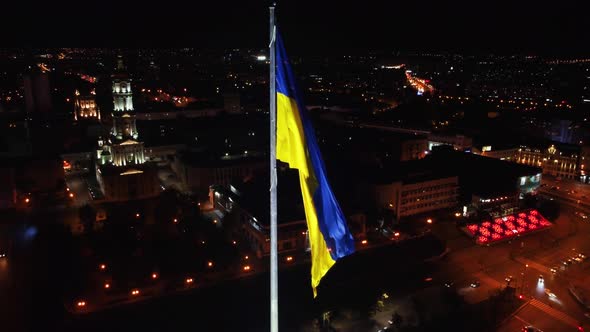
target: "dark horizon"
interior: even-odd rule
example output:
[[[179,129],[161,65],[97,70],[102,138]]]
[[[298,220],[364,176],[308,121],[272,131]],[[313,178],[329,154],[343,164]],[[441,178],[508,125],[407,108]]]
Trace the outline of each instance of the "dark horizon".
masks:
[[[530,6],[530,0],[516,4],[455,2],[441,3],[430,1],[403,4],[367,2],[361,7],[348,4],[314,3],[308,0],[294,2],[278,2],[277,17],[288,47],[293,53],[300,54],[376,51],[436,51],[455,53],[479,53],[573,56],[589,54],[589,46],[583,42],[582,10],[576,1],[562,1],[551,6]],[[195,3],[191,6],[173,0],[166,3],[166,8],[139,3],[104,1],[99,4],[79,4],[69,1],[51,3],[51,7],[37,9],[33,12],[28,3],[6,4],[6,11],[14,19],[0,22],[0,34],[6,47],[115,47],[132,48],[151,47],[160,48],[177,47],[206,48],[266,48],[268,36],[268,11],[266,3]]]

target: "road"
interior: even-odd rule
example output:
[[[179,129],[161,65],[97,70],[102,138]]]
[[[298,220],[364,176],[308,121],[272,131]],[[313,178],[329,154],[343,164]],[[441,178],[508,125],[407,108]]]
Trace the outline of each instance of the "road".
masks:
[[[412,75],[411,71],[407,70],[409,71],[406,71],[406,78],[408,82],[414,88],[419,92],[421,93],[428,92],[433,92],[434,90],[433,86],[426,81],[428,80],[422,79]]]
[[[86,176],[82,173],[75,174],[69,174],[66,178],[66,182],[70,192],[73,196],[74,201],[74,205],[79,207],[87,204],[91,200],[88,188],[88,185],[84,178]]]
[[[583,322],[586,328],[590,322],[584,316],[584,311],[568,292],[570,283],[588,288],[590,284],[588,273],[590,266],[590,260],[561,269],[555,275],[549,271],[552,266],[560,266],[561,261],[580,252],[590,253],[590,243],[586,240],[590,234],[590,224],[577,216],[571,208],[563,207],[561,215],[553,228],[545,232],[525,236],[520,240],[500,244],[490,247],[472,246],[459,237],[451,238],[448,243],[454,250],[449,256],[449,266],[441,269],[442,277],[457,281],[462,288],[471,280],[480,279],[484,293],[489,289],[505,286],[505,277],[513,276],[512,286],[516,287],[518,294],[523,294],[526,299],[535,299],[507,325],[516,324],[522,327],[525,321],[546,331],[575,331],[579,322]],[[552,298],[545,294],[545,289],[550,289],[557,297]],[[543,275],[544,283],[539,282],[539,275]],[[501,331],[510,331],[502,326]]]
[[[590,287],[590,281],[586,277],[590,268],[590,259],[561,270],[555,275],[550,272],[550,267],[556,265],[564,258],[581,251],[590,252],[590,244],[586,240],[590,234],[590,225],[574,214],[575,210],[565,207],[553,227],[546,231],[528,235],[510,242],[505,242],[490,246],[478,246],[457,228],[453,221],[434,223],[430,229],[439,237],[445,239],[451,253],[437,263],[428,279],[431,285],[442,285],[448,282],[453,282],[455,287],[468,303],[478,303],[488,298],[491,294],[507,285],[506,277],[513,276],[510,286],[515,287],[517,295],[523,295],[522,303],[528,303],[515,315],[499,327],[498,331],[519,331],[524,325],[534,325],[545,331],[577,331],[578,324],[585,321],[584,311],[567,291],[570,281],[580,286]],[[360,319],[335,319],[332,324],[340,331],[356,331],[360,330],[375,331],[386,326],[394,311],[400,312],[404,317],[411,317],[411,313],[400,303],[401,299],[397,296],[390,298],[388,305],[374,316],[377,327],[366,329]],[[473,281],[480,281],[480,286],[476,288],[469,287]],[[557,296],[551,298],[544,292],[548,289]],[[543,275],[544,282],[539,282],[539,275]],[[586,321],[584,326],[588,328],[590,321]],[[313,331],[308,328],[304,331]]]

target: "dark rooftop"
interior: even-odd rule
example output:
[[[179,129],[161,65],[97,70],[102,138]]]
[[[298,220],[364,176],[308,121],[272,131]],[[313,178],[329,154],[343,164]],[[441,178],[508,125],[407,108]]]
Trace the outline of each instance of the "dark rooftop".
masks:
[[[282,224],[306,219],[305,218],[304,209],[301,194],[298,171],[289,169],[283,170],[278,169],[277,173],[278,180],[277,193],[278,224]],[[262,172],[246,182],[231,185],[240,192],[240,206],[247,211],[259,221],[263,225],[269,225],[269,206],[270,208],[269,194],[270,180],[268,172]]]

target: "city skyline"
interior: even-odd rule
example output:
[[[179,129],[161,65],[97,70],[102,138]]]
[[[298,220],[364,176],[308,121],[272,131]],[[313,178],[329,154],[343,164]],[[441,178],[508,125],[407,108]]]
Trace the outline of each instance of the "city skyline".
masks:
[[[551,5],[451,2],[373,3],[281,2],[277,11],[281,33],[274,56],[268,46],[268,3],[194,2],[192,7],[174,0],[157,4],[107,1],[86,6],[72,1],[32,7],[24,2],[5,6],[18,23],[1,21],[0,88],[0,321],[7,332],[155,330],[275,331],[328,332],[369,332],[466,331],[499,332],[582,331],[590,326],[590,241],[590,99],[590,55],[585,49],[582,11],[566,1]],[[270,288],[272,271],[278,271],[278,288]],[[277,301],[279,316],[268,316]],[[278,301],[267,299],[278,292]]]

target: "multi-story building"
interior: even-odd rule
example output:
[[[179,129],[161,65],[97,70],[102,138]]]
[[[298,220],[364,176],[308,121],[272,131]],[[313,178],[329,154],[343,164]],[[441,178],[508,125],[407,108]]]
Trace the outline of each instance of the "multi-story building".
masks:
[[[240,155],[230,155],[218,157],[210,155],[204,155],[187,151],[176,157],[171,166],[182,182],[195,193],[204,194],[208,192],[210,186],[215,185],[228,186],[237,180],[243,181],[253,176],[255,172],[267,168],[266,159],[252,152]]]
[[[458,203],[459,191],[458,176],[433,168],[431,163],[425,160],[417,160],[398,164],[392,168],[396,172],[391,176],[380,177],[373,186],[373,192],[377,208],[392,211],[397,221],[403,218],[436,210],[455,207]]]
[[[269,176],[261,176],[242,183],[237,183],[227,186],[211,186],[209,195],[212,206],[225,214],[235,210],[239,221],[239,227],[234,232],[236,237],[240,237],[247,242],[250,248],[259,257],[269,256],[270,252],[270,227],[268,217],[268,200],[260,199],[261,195],[268,193]],[[298,184],[298,173],[290,171],[286,173],[279,172],[279,180],[282,185],[279,187],[278,202],[278,218],[277,222],[278,230],[278,255],[285,255],[303,253],[309,250],[309,241],[303,205]],[[347,215],[347,222],[355,240],[360,242],[366,238],[366,216],[360,212]]]
[[[75,90],[75,101],[74,118],[76,121],[84,119],[95,119],[99,121],[101,120],[100,112],[95,100],[95,92],[96,91],[92,90],[90,95],[81,96],[79,90]]]
[[[541,168],[543,173],[558,178],[581,179],[585,173],[582,166],[584,161],[580,147],[569,145],[563,145],[550,144],[549,146],[543,147],[533,147],[523,145],[519,147],[512,147],[493,150],[491,146],[484,146],[479,150],[474,152],[487,157],[510,161],[518,163]]]
[[[488,210],[500,213],[513,212],[519,201],[527,194],[535,194],[540,185],[541,177],[540,168],[517,164],[457,151],[449,147],[447,150],[436,149],[424,159],[404,162],[383,168],[372,185],[376,208],[393,212],[393,217],[398,221],[408,217],[442,209],[454,208],[460,205],[467,207],[471,206],[478,210]]]
[[[551,144],[547,149],[539,149],[527,147],[520,147],[515,157],[516,162],[528,165],[542,168],[544,173],[559,178],[577,179],[579,175],[579,169],[580,153],[577,151],[558,150],[555,145]]]
[[[473,153],[492,158],[509,161],[515,161],[516,156],[518,152],[518,147],[512,147],[498,148],[494,146],[490,145],[483,145],[485,146],[474,147],[472,151]]]
[[[473,143],[471,138],[463,135],[447,135],[440,133],[430,133],[428,136],[428,149],[431,150],[435,146],[444,145],[448,145],[453,146],[454,150],[464,151],[471,150]]]

